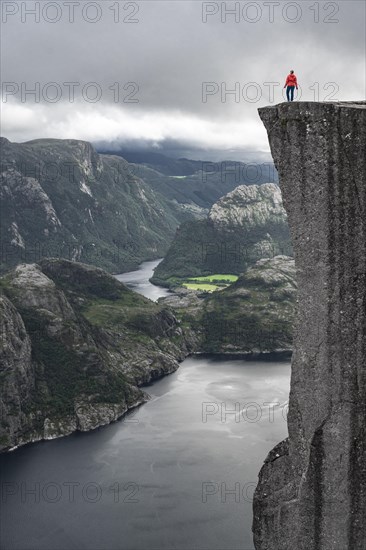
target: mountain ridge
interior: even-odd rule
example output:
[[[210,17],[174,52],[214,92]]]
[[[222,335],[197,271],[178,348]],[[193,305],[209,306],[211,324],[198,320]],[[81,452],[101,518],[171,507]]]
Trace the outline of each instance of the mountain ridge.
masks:
[[[179,223],[192,215],[158,193],[142,180],[134,175],[126,161],[119,157],[100,156],[89,143],[78,140],[40,139],[20,144],[12,143],[4,137],[1,141],[1,222],[2,244],[2,270],[24,261],[37,261],[44,257],[63,257],[95,264],[115,272],[128,271],[146,259],[154,259],[163,255]]]

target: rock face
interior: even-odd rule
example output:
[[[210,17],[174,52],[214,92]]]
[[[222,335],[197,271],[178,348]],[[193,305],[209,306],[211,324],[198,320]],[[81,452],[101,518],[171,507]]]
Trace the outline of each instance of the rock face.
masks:
[[[283,207],[280,189],[275,183],[267,183],[262,185],[245,186],[243,185],[239,186],[234,190],[223,197],[213,205],[209,213],[209,219],[216,225],[220,227],[225,227],[234,232],[238,228],[258,228],[268,223],[286,223],[286,213]]]
[[[28,423],[27,417],[23,410],[23,404],[30,399],[35,387],[35,377],[31,357],[31,340],[25,328],[22,318],[13,305],[5,296],[0,296],[0,338],[1,342],[0,351],[1,366],[0,371],[1,390],[0,409],[1,426],[0,437],[0,447],[7,446],[11,443],[9,436],[11,432],[15,437],[23,430]]]
[[[288,424],[289,438],[280,444],[269,454],[261,471],[254,499],[254,542],[257,550],[365,550],[366,540],[366,217],[366,102],[332,103],[303,103],[299,102],[258,109],[267,130],[273,158],[278,171],[284,204],[287,212],[294,249],[299,298],[298,315],[295,333]]]

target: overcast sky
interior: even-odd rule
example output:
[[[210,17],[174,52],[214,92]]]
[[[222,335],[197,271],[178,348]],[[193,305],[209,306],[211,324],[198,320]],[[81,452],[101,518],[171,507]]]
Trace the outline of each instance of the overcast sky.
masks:
[[[254,159],[265,158],[269,151],[266,134],[257,114],[258,107],[283,101],[283,86],[289,70],[294,69],[301,87],[301,100],[365,100],[365,38],[366,18],[364,1],[312,2],[207,2],[180,0],[121,2],[104,0],[99,2],[65,1],[52,2],[46,0],[39,2],[2,2],[1,76],[2,80],[2,135],[15,142],[44,137],[83,139],[116,147],[127,144],[131,147],[144,146],[165,150],[169,147],[184,150],[187,156]],[[37,94],[25,93],[34,88]]]

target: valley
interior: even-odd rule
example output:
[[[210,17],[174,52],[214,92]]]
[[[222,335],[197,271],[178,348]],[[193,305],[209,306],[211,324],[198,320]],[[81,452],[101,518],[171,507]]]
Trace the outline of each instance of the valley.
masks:
[[[261,356],[243,359],[202,354],[189,356],[181,362],[179,369],[139,389],[146,395],[143,406],[131,409],[121,420],[88,432],[77,431],[67,437],[34,443],[0,455],[1,484],[8,489],[3,495],[2,520],[2,542],[4,546],[26,550],[56,550],[72,547],[121,549],[119,548],[149,550],[153,547],[169,550],[174,547],[186,550],[187,536],[193,547],[197,542],[213,550],[252,550],[251,517],[252,497],[257,471],[267,452],[277,439],[285,437],[290,368],[288,358]],[[145,262],[138,271],[116,276],[124,279],[128,288],[154,300],[175,295],[163,288],[152,285],[149,281],[156,262]],[[236,458],[245,449],[244,463]],[[236,487],[238,496],[225,492]],[[56,489],[57,502],[49,503]],[[47,440],[57,436],[54,431],[47,434]],[[182,521],[190,523],[189,535]],[[96,520],[90,523],[90,513]],[[20,520],[23,529],[16,528]],[[210,524],[214,513],[215,525]],[[218,448],[217,437],[222,442]]]

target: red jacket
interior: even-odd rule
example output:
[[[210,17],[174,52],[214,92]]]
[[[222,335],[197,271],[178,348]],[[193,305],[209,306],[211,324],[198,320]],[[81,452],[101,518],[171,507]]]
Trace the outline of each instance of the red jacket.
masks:
[[[287,77],[285,87],[288,86],[296,86],[296,88],[298,87],[297,78],[295,74],[289,74]]]

